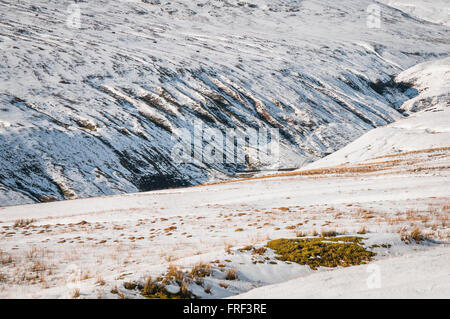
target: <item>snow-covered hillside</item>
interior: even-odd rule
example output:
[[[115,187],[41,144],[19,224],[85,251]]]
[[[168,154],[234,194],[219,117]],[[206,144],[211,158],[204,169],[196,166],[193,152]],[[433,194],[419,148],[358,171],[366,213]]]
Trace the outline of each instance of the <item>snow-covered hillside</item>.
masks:
[[[151,190],[157,188],[189,185],[232,176],[243,170],[263,168],[248,155],[246,164],[232,164],[195,162],[181,165],[173,162],[171,154],[175,141],[171,137],[176,128],[186,128],[192,132],[195,121],[223,130],[233,128],[240,132],[250,128],[279,128],[281,140],[280,168],[295,168],[336,151],[369,130],[405,116],[399,106],[412,96],[407,83],[395,83],[391,77],[419,63],[449,56],[449,26],[428,23],[375,1],[307,0],[303,1],[267,0],[255,2],[225,1],[82,1],[75,7],[58,0],[0,0],[0,205],[7,205]],[[381,28],[368,28],[368,6],[376,3],[382,8]],[[81,14],[80,29],[73,17],[79,7]]]
[[[450,298],[450,108],[449,28],[436,12],[403,9],[402,1],[262,0],[257,2],[172,0],[82,1],[68,8],[62,1],[0,0],[0,253],[0,298],[143,298],[147,297],[252,298],[346,297],[419,298]],[[253,158],[251,148],[243,146],[246,164],[197,162],[182,165],[173,161],[173,133],[184,127],[194,134],[198,121],[218,129],[278,128],[280,132],[280,167],[260,163]],[[303,242],[285,257],[273,242]],[[368,27],[367,16],[378,10],[382,10],[380,28]],[[65,24],[79,7],[81,14],[80,29]],[[332,246],[346,253],[342,258],[325,251]],[[203,183],[199,186],[154,190],[153,189]],[[426,0],[413,0],[418,9]]]
[[[378,0],[381,2],[398,9],[414,17],[428,21],[433,23],[437,23],[444,24],[450,27],[450,1],[446,0],[382,0]]]
[[[338,151],[307,166],[307,169],[336,165],[348,162],[361,162],[385,155],[408,152],[424,149],[430,149],[442,147],[450,147],[450,58],[420,64],[401,73],[396,77],[401,81],[412,83],[413,89],[417,90],[417,96],[405,102],[400,108],[408,112],[419,111],[406,118],[383,127],[374,129]]]

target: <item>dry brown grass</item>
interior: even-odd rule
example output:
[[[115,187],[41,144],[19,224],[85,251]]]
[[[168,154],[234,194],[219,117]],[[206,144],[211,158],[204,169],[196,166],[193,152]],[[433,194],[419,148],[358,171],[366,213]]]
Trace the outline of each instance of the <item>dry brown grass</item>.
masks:
[[[417,242],[423,241],[425,237],[422,233],[421,229],[417,226],[415,226],[412,230],[410,234],[410,237]]]
[[[72,293],[72,298],[75,299],[79,298],[80,296],[80,290],[79,288],[75,288]]]
[[[252,245],[249,245],[245,246],[239,249],[239,251],[242,251],[240,252],[244,251],[248,251],[252,249]]]
[[[443,147],[439,148],[432,148],[420,150],[404,152],[400,152],[400,153],[386,155],[375,157],[374,159],[388,158],[399,157],[407,155],[418,154],[431,153],[435,152],[448,151],[450,150],[450,147]]]
[[[47,266],[41,261],[40,260],[36,260],[32,265],[30,268],[30,271],[36,273],[38,273],[43,272],[47,270]]]
[[[334,237],[338,235],[339,234],[335,231],[337,230],[331,229],[333,230],[322,230],[321,232],[321,236],[324,237]]]
[[[296,233],[296,237],[306,237],[307,235],[307,234],[301,231],[297,231]]]
[[[106,283],[104,279],[100,276],[98,276],[96,280],[96,284],[100,286],[104,286]]]
[[[134,282],[124,282],[123,286],[124,286],[125,289],[129,290],[133,290],[137,288],[138,288],[138,284]]]
[[[253,248],[252,254],[264,255],[265,251],[266,253],[266,249],[265,247],[262,247],[258,248]]]
[[[401,164],[410,165],[418,163],[419,159],[397,159],[393,160],[381,161],[349,165],[344,164],[335,166],[313,169],[306,169],[298,171],[285,172],[262,176],[256,176],[231,180],[217,182],[204,184],[193,186],[196,187],[223,184],[253,180],[282,177],[305,176],[336,175],[370,173],[379,172],[391,169]],[[444,147],[442,148],[435,148],[413,151],[387,155],[377,157],[373,159],[389,158],[398,157],[406,155],[425,153],[429,153],[441,151],[446,151],[450,150],[450,147]],[[435,169],[447,169],[447,166],[443,166]],[[421,168],[416,168],[412,171],[417,171]]]
[[[401,240],[407,243],[411,243],[413,240],[417,243],[418,243],[426,239],[426,237],[418,226],[414,226],[412,230],[410,231],[408,231],[405,229],[404,228],[399,231],[401,236]]]
[[[356,212],[359,217],[365,220],[367,220],[373,218],[374,218],[375,214],[376,216],[377,214],[378,213],[372,210],[363,208],[359,208]]]
[[[166,278],[175,280],[182,281],[184,277],[183,273],[178,267],[174,265],[170,265],[166,274]]]
[[[13,226],[15,228],[22,228],[27,226],[36,221],[35,219],[20,219],[16,220]]]
[[[6,265],[14,263],[13,262],[13,260],[12,255],[5,253],[1,253],[0,256],[0,261],[2,265]]]
[[[204,292],[208,294],[211,294],[211,286],[207,285],[209,286],[204,287]]]
[[[229,269],[226,274],[226,275],[225,279],[228,280],[237,280],[238,278],[237,274],[237,270],[235,269]]]
[[[118,286],[114,286],[111,290],[110,292],[113,294],[118,294],[119,292],[118,288],[116,287]]]
[[[90,278],[91,278],[90,275],[90,273],[88,272],[83,272],[80,277],[80,279],[81,281],[86,280]]]
[[[188,286],[189,288],[189,283],[185,281],[183,281],[180,288],[180,292],[181,296],[184,296],[189,297],[193,294],[189,291]]]
[[[193,278],[199,277],[201,278],[206,277],[211,275],[211,268],[210,264],[203,263],[199,263],[192,268],[190,275]]]
[[[337,219],[341,217],[342,216],[342,212],[339,211],[334,214],[334,218]]]
[[[205,184],[194,186],[195,187],[199,187],[205,185],[212,185],[223,184],[253,180],[282,177],[304,176],[327,175],[338,175],[345,174],[364,173],[368,173],[385,170],[393,167],[403,161],[400,160],[392,160],[394,161],[377,162],[360,164],[356,164],[352,166],[344,166],[326,167],[322,168],[305,170],[290,172],[286,172],[262,176],[256,176],[238,179]]]
[[[170,232],[175,230],[178,228],[175,226],[171,226],[164,229],[165,232]]]
[[[143,293],[148,295],[153,293],[153,284],[154,286],[152,279],[150,275],[146,280],[143,290]]]
[[[367,233],[367,229],[366,226],[362,226],[361,229],[356,233],[359,234],[366,234]]]
[[[225,246],[225,252],[228,254],[232,254],[232,249],[231,251],[232,245],[231,243],[226,243]]]
[[[226,289],[230,286],[224,282],[220,282],[219,285],[221,287],[225,289]]]

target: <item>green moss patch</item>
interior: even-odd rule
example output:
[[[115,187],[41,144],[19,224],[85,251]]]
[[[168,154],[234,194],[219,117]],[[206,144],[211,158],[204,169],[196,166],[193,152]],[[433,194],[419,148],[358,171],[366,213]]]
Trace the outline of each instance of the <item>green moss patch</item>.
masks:
[[[320,266],[328,267],[347,266],[363,264],[369,262],[376,254],[365,249],[362,245],[362,237],[350,236],[344,237],[331,237],[284,239],[278,239],[267,242],[267,247],[274,250],[278,256],[276,257],[278,260],[285,261],[295,262],[302,265],[309,265],[312,269],[316,269]]]
[[[161,282],[148,280],[144,287],[141,290],[142,295],[147,298],[152,299],[195,299],[196,297],[188,288],[188,283],[186,282],[179,283],[180,287],[178,293],[172,293],[167,290],[165,285]]]

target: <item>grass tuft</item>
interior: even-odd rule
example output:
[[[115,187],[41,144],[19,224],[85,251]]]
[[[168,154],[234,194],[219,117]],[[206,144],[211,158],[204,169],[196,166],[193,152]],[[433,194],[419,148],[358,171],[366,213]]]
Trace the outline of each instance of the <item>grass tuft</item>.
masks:
[[[321,232],[321,236],[324,237],[334,237],[338,235],[338,233],[334,230],[322,230]]]
[[[367,232],[367,230],[365,226],[364,226],[356,233],[359,234],[366,234]]]
[[[81,289],[77,288],[73,290],[72,294],[72,298],[75,299],[79,298],[80,296],[80,290]]]
[[[191,271],[191,273],[190,275],[192,278],[199,277],[201,278],[206,277],[211,275],[211,266],[208,264],[200,263],[196,265],[195,265]]]
[[[20,219],[16,220],[13,226],[15,228],[20,228],[25,227],[36,221],[35,219]]]
[[[421,230],[418,226],[416,226],[409,232],[408,232],[403,229],[400,232],[402,242],[403,241],[407,243],[411,243],[413,240],[417,243],[418,243],[426,239],[426,236],[424,236]]]
[[[226,278],[224,279],[229,280],[237,280],[238,278],[237,274],[237,270],[235,269],[229,269],[226,274]]]

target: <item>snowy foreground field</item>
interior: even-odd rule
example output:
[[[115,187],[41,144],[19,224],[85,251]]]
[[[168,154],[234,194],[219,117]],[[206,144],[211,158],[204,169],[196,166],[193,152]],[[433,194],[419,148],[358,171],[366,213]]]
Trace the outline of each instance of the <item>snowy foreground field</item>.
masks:
[[[169,270],[181,275],[203,267],[209,275],[189,282],[188,290],[200,298],[217,298],[234,296],[255,298],[340,297],[450,297],[450,248],[448,244],[450,233],[448,217],[450,212],[450,111],[446,105],[438,105],[401,121],[369,132],[368,136],[379,136],[369,145],[365,135],[338,153],[329,157],[330,161],[346,163],[335,166],[327,166],[327,158],[309,168],[274,176],[250,178],[246,180],[162,191],[0,208],[1,232],[0,296],[35,298],[144,298],[140,291],[149,277],[156,278]],[[377,254],[370,263],[356,266],[332,268],[320,267],[315,271],[310,266],[277,260],[275,252],[268,248],[261,254],[254,254],[271,239],[307,237],[314,238],[335,232],[339,235],[363,237],[363,246]],[[359,162],[347,161],[348,156],[374,146],[379,154]],[[423,148],[412,150],[406,142],[414,143],[420,138]],[[175,283],[166,285],[166,290],[176,293],[181,289]],[[411,238],[414,228],[418,229],[417,241]]]

